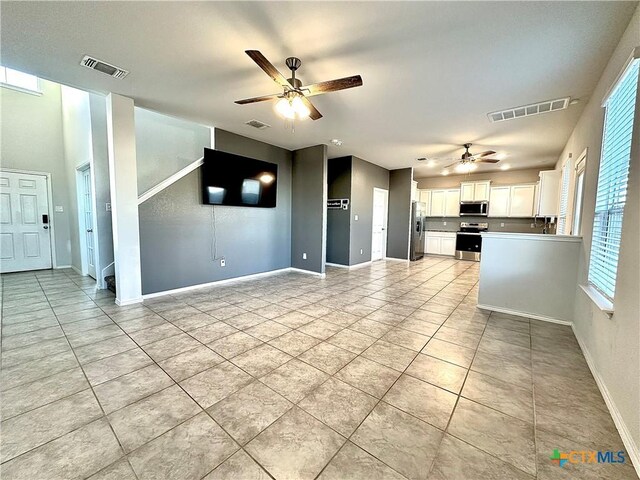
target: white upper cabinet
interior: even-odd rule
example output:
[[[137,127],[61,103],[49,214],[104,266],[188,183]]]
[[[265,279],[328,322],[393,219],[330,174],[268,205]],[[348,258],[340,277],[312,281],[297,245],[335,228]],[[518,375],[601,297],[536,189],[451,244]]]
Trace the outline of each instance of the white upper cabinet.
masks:
[[[416,181],[412,181],[411,196],[411,201],[419,201],[418,196],[418,182]]]
[[[511,186],[509,209],[509,217],[532,217],[534,214],[534,204],[536,193],[536,184],[527,184],[525,185],[517,185]]]
[[[426,214],[428,217],[431,207],[431,201],[432,191],[430,190],[418,190],[418,201],[424,203],[426,208],[425,209]]]
[[[427,211],[429,216],[438,216],[442,217],[445,216],[445,210],[446,190],[431,190],[431,208]]]
[[[485,181],[481,182],[476,182],[475,184],[474,197],[474,201],[488,201],[490,194],[490,181]]]
[[[509,206],[511,187],[509,186],[501,186],[499,187],[491,187],[490,191],[489,206],[488,216],[493,217],[505,217],[509,216]]]
[[[460,192],[460,201],[485,201],[489,200],[490,192],[490,181],[481,181],[477,182],[462,182]]]
[[[460,189],[452,189],[446,191],[445,196],[445,217],[458,217],[460,212]]]
[[[432,190],[421,190],[421,196],[422,200],[426,205],[426,215],[434,217],[459,217],[460,189],[434,189]]]
[[[473,201],[475,192],[475,184],[472,182],[461,182],[460,199],[462,201]]]
[[[539,172],[540,181],[537,196],[535,215],[543,217],[553,217],[558,215],[559,207],[559,200],[561,177],[561,170],[549,170]]]

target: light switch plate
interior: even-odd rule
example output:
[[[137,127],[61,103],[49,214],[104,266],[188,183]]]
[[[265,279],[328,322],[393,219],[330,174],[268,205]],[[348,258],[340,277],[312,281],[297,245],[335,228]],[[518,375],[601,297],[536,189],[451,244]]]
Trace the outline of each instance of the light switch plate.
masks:
[[[359,216],[357,214],[354,216],[354,220],[357,221],[359,220]]]
[[[307,259],[307,255],[308,254],[304,253],[303,252],[302,257],[305,261]]]

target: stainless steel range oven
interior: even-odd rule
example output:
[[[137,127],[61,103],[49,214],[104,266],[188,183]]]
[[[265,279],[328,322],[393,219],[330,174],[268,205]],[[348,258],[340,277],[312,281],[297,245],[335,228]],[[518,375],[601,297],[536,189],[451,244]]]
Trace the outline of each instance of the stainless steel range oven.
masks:
[[[488,223],[477,223],[461,222],[460,229],[457,233],[456,238],[456,258],[465,260],[480,261],[482,241],[481,232],[488,230]]]

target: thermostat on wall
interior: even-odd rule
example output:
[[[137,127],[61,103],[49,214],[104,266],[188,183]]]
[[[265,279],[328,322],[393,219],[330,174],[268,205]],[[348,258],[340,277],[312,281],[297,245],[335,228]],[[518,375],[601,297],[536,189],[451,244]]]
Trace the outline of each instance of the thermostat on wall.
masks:
[[[64,210],[63,206],[55,206],[54,211],[57,213],[63,213],[64,211]]]

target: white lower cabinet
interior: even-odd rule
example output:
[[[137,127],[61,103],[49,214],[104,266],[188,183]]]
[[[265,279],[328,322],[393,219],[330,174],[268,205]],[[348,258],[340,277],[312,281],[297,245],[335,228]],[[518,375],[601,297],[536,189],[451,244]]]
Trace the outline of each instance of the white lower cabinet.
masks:
[[[430,254],[455,256],[456,232],[439,232],[427,231],[425,237],[425,253]]]

